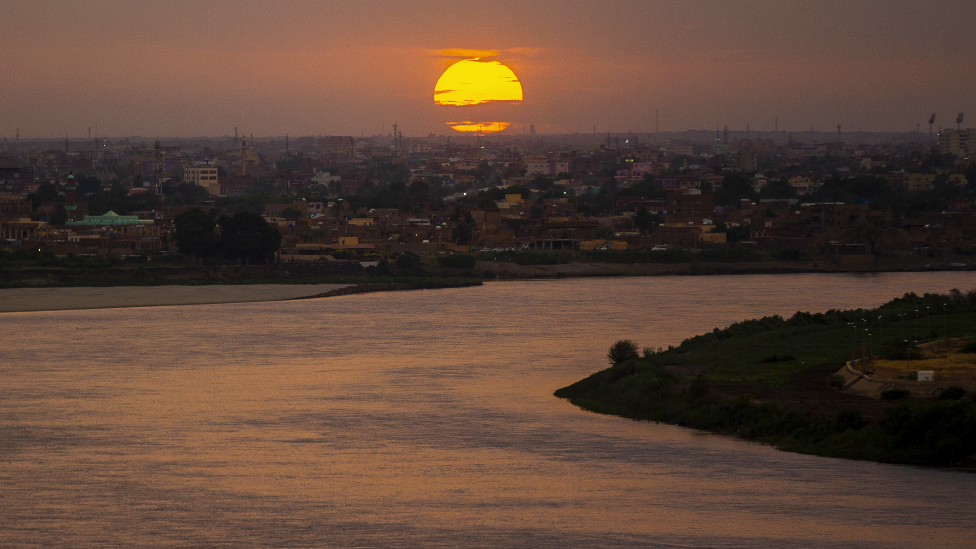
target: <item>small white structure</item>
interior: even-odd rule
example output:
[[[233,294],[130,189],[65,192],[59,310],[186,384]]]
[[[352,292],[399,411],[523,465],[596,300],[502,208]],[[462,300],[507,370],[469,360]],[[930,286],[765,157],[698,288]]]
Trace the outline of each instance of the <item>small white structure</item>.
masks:
[[[929,381],[929,382],[933,381],[934,375],[934,371],[917,371],[917,380],[920,381]]]

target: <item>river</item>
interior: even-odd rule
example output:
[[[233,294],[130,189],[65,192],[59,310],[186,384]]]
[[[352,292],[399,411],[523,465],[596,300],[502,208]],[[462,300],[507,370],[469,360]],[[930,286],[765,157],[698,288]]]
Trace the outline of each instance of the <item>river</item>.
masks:
[[[594,415],[552,396],[552,392],[605,366],[607,347],[619,338],[632,338],[644,346],[666,346],[708,329],[755,316],[878,305],[907,291],[930,292],[976,288],[973,273],[906,273],[902,274],[672,277],[496,282],[473,288],[358,295],[302,301],[0,314],[0,547],[119,547],[971,547],[976,536],[976,474],[787,454],[761,445],[672,426]]]

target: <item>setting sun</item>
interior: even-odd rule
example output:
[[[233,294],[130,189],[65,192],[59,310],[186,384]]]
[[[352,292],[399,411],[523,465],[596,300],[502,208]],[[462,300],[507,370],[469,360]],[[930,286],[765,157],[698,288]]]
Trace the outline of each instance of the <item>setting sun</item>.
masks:
[[[439,105],[466,106],[498,101],[521,101],[523,96],[521,84],[512,69],[497,61],[481,61],[478,57],[460,61],[452,65],[441,75],[435,86],[434,97],[435,103]]]
[[[523,97],[521,84],[512,69],[498,61],[483,61],[477,57],[455,62],[442,74],[435,85],[434,96],[435,104],[456,107],[470,107],[492,103],[520,103]],[[502,131],[509,126],[509,122],[463,120],[465,121],[446,123],[454,130],[465,133],[493,133]]]
[[[460,122],[446,122],[450,127],[458,132],[467,133],[494,133],[502,131],[507,128],[510,124],[509,122],[480,122],[462,121]]]

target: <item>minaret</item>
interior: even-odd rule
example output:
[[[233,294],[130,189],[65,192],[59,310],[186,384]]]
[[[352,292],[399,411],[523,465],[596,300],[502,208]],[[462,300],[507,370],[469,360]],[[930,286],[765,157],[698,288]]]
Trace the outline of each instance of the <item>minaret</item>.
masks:
[[[242,172],[242,176],[246,176],[246,163],[247,159],[246,150],[246,139],[242,138],[241,143],[241,152]]]
[[[75,178],[73,177],[73,173],[69,172],[66,182],[66,194],[65,209],[66,209],[69,222],[77,221],[76,190]]]

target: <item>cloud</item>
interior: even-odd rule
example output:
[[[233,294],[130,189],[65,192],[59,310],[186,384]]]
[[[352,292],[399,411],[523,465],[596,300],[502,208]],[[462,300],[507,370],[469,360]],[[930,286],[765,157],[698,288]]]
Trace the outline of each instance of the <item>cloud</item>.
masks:
[[[469,59],[474,58],[485,58],[496,57],[505,54],[509,56],[524,57],[528,57],[537,55],[544,51],[540,48],[530,47],[517,47],[501,50],[489,50],[458,48],[443,49],[437,50],[428,50],[430,54],[436,57]]]
[[[453,48],[451,49],[435,50],[432,52],[435,56],[454,58],[463,58],[467,59],[472,58],[496,57],[501,53],[497,50],[484,50],[457,48]]]

